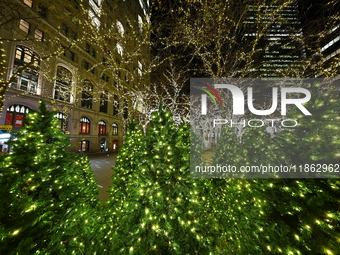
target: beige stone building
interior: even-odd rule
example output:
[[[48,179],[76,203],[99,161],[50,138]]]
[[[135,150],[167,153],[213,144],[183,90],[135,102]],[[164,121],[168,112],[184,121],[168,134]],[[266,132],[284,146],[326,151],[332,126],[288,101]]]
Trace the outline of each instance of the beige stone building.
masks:
[[[0,125],[11,125],[13,129],[20,129],[24,122],[24,116],[32,110],[38,110],[40,99],[45,100],[49,108],[57,112],[56,118],[60,118],[60,127],[70,138],[72,144],[69,150],[91,152],[118,150],[122,146],[126,123],[140,114],[136,100],[136,95],[143,92],[143,88],[149,84],[149,77],[145,71],[149,62],[149,37],[147,29],[149,22],[148,12],[149,4],[146,0],[19,0],[5,0],[1,7],[8,8],[7,22],[2,21],[0,27],[0,37],[7,39],[4,43],[6,70],[3,80],[9,82],[0,119]],[[2,136],[0,143],[4,142],[6,137]]]

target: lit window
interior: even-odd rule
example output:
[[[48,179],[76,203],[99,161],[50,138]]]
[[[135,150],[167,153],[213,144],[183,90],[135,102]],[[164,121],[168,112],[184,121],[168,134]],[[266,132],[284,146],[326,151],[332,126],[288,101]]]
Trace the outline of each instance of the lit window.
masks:
[[[43,32],[41,30],[37,29],[35,31],[35,36],[34,34],[35,39],[40,40],[38,41],[43,41]]]
[[[98,127],[98,134],[105,135],[106,135],[106,122],[102,120],[100,122],[99,120]]]
[[[11,106],[7,108],[6,118],[5,125],[12,125],[14,129],[19,129],[23,126],[25,117],[30,111],[30,108],[27,107],[22,105],[11,105]]]
[[[141,76],[142,76],[143,70],[143,66],[141,62],[139,60],[138,62],[138,75]]]
[[[90,132],[90,120],[88,118],[84,117],[83,116],[80,120],[80,124],[79,131],[80,134],[89,134]]]
[[[26,69],[16,76],[14,80],[11,84],[11,88],[23,90],[32,93],[36,94],[37,90],[39,74],[39,56],[35,53],[29,49],[23,46],[18,45],[16,48],[14,64],[13,69],[13,74],[15,74],[20,67],[28,63],[33,63],[30,67]]]
[[[116,22],[116,23],[118,30],[118,31],[121,36],[123,36],[125,31],[123,26],[121,22],[119,21]]]
[[[93,97],[92,92],[93,94],[93,85],[87,80],[85,80],[83,86],[82,93],[82,97],[81,106],[85,108],[92,109],[92,105]]]
[[[83,140],[79,142],[79,151],[89,151],[89,149],[90,141],[86,140]]]
[[[143,20],[141,16],[139,14],[138,17],[138,22],[140,33],[143,33]]]
[[[118,124],[117,123],[113,123],[112,126],[112,135],[118,135]]]
[[[56,118],[61,122],[59,122],[59,126],[58,128],[64,131],[68,130],[67,129],[67,116],[63,113],[60,112],[56,114],[55,117]]]
[[[122,57],[123,53],[123,48],[120,43],[116,43],[118,44],[116,45],[118,54],[120,54]]]
[[[26,33],[29,33],[30,24],[26,21],[21,19],[20,21],[19,28]]]
[[[119,146],[118,148],[118,140],[113,140],[112,145],[112,149],[114,150],[118,150]]]
[[[24,0],[24,3],[28,6],[32,8],[33,4],[33,0]]]

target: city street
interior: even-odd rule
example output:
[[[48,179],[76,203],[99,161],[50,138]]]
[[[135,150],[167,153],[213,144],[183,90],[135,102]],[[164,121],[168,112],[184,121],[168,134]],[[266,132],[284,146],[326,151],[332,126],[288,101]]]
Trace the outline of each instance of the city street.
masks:
[[[109,198],[109,193],[106,192],[108,191],[111,184],[111,177],[114,173],[112,169],[114,165],[117,158],[117,152],[113,153],[109,153],[105,153],[89,154],[88,156],[90,160],[91,164],[91,167],[94,172],[96,180],[97,180],[99,187],[99,199],[103,201],[104,200]]]

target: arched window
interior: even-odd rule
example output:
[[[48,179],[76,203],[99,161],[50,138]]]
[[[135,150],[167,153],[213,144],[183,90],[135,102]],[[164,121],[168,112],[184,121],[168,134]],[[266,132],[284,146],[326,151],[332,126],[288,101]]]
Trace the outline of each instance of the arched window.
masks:
[[[81,106],[85,108],[92,109],[93,94],[93,86],[91,82],[87,80],[85,80],[83,84],[82,93],[82,97]]]
[[[5,125],[12,125],[14,129],[19,129],[23,126],[24,122],[24,117],[30,112],[30,108],[27,107],[22,105],[11,105],[11,106],[7,108],[6,119]]]
[[[61,66],[57,66],[57,74],[56,78],[55,87],[54,99],[60,100],[66,102],[70,102],[71,90],[72,80],[72,76],[71,72],[67,69]]]
[[[29,67],[17,75],[13,82],[11,84],[12,88],[18,89],[32,93],[36,94],[37,90],[39,74],[39,66],[40,62],[39,60],[40,56],[28,48],[20,45],[19,44],[16,48],[14,64],[13,69],[13,75],[17,72],[20,67],[26,64],[31,63]]]
[[[79,142],[79,151],[89,151],[90,141],[87,140],[83,140]]]
[[[64,113],[58,112],[55,116],[58,120],[59,118],[60,123],[59,121],[59,126],[58,128],[64,131],[68,130],[67,129],[67,117]]]
[[[105,135],[106,133],[106,122],[102,120],[100,122],[99,120],[98,127],[98,134]]]
[[[85,117],[82,117],[80,120],[80,124],[79,133],[82,134],[89,134],[90,132],[90,124],[91,124],[89,119]]]
[[[118,124],[117,123],[113,123],[112,126],[112,135],[116,135],[114,136],[118,135]]]

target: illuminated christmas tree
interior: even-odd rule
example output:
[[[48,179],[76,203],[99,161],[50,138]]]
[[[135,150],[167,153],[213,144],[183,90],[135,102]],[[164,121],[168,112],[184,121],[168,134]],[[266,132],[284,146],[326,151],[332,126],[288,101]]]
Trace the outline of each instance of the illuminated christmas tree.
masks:
[[[248,128],[242,137],[242,147],[241,151],[234,138],[234,134],[222,135],[229,142],[220,141],[214,160],[221,164],[225,162],[248,166],[270,165],[275,166],[296,166],[291,173],[278,172],[280,178],[254,179],[250,173],[249,178],[239,179],[212,180],[215,192],[224,204],[213,202],[214,193],[208,199],[213,205],[214,214],[219,216],[219,226],[229,226],[222,230],[225,246],[220,246],[227,251],[233,250],[236,254],[260,254],[264,253],[277,254],[339,254],[339,226],[340,216],[339,212],[340,182],[338,178],[330,178],[326,179],[305,177],[323,177],[315,175],[318,163],[321,170],[325,167],[334,171],[339,161],[339,126],[337,113],[339,106],[334,93],[323,93],[319,91],[311,94],[316,96],[305,106],[311,112],[313,116],[303,116],[297,111],[292,111],[288,117],[297,120],[299,126],[278,133],[271,137],[263,128]],[[310,171],[298,175],[301,165]]]
[[[1,163],[1,183],[0,187],[1,203],[0,221],[1,241],[0,249],[2,254],[48,254],[69,254],[86,250],[90,244],[87,240],[92,238],[87,234],[93,231],[88,225],[92,224],[91,218],[99,204],[97,184],[88,159],[84,156],[69,152],[67,148],[70,144],[69,139],[62,131],[57,128],[59,120],[54,117],[55,113],[46,110],[45,102],[41,101],[40,112],[35,112],[29,115],[26,121],[27,125],[20,131],[13,134],[13,139],[9,143],[13,151],[7,155]]]
[[[200,210],[200,204],[204,201],[198,195],[198,188],[195,180],[190,178],[189,158],[190,148],[190,131],[188,123],[176,126],[172,120],[172,114],[168,111],[162,111],[161,106],[159,111],[154,113],[145,137],[141,137],[139,130],[136,134],[133,128],[128,134],[127,140],[135,139],[133,147],[129,144],[119,157],[113,178],[110,201],[108,205],[108,218],[111,217],[112,236],[108,243],[111,247],[110,254],[199,254],[207,254],[208,249],[207,230],[211,227],[204,224],[206,221],[205,216],[206,212]],[[123,181],[127,183],[120,190],[115,184]],[[119,202],[121,198],[125,199]]]
[[[337,164],[340,160],[340,142],[339,131],[340,127],[339,122],[340,119],[339,114],[340,101],[339,103],[339,93],[334,88],[326,90],[325,85],[318,81],[313,84],[311,91],[312,99],[304,106],[309,110],[312,115],[308,116],[303,115],[297,111],[292,111],[289,116],[290,118],[294,119],[298,122],[298,126],[291,132],[289,137],[294,144],[292,147],[293,162],[298,165],[303,164]]]

